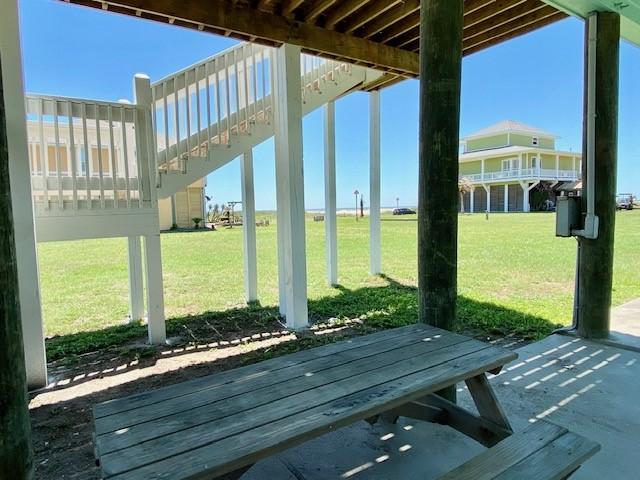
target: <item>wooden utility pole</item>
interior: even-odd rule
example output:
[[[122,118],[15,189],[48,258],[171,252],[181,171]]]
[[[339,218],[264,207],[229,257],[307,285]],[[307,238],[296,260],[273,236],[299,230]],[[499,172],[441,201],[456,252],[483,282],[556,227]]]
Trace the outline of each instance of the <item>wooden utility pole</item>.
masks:
[[[601,338],[609,335],[614,245],[617,151],[620,19],[618,13],[598,12],[586,22],[586,68],[584,150],[589,157],[591,149],[594,156],[594,171],[588,171],[588,161],[583,161],[582,179],[584,188],[583,205],[585,209],[589,196],[593,196],[595,211],[598,220],[597,239],[579,237],[577,326],[579,335],[588,338]],[[589,108],[589,102],[593,102],[594,110]],[[589,56],[589,48],[593,49]]]
[[[458,163],[463,21],[463,0],[422,0],[420,20],[420,99],[419,146],[418,244],[418,285],[419,321],[449,330],[453,328],[456,316],[457,282],[458,177],[459,173]],[[455,386],[439,393],[451,400],[455,401]]]
[[[2,72],[0,67],[0,478],[21,480],[33,478],[33,464],[25,366],[19,298],[18,282],[9,173],[9,162],[4,95]]]

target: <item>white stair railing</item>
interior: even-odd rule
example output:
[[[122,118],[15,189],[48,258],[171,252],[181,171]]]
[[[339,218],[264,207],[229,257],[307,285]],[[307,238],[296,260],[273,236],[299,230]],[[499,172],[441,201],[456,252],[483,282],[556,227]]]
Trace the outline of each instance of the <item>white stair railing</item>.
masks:
[[[229,146],[234,136],[250,135],[255,123],[270,123],[273,118],[271,83],[273,71],[273,49],[250,43],[243,43],[237,46],[202,61],[156,82],[152,83],[154,132],[156,140],[158,169],[161,173],[174,172],[186,172],[189,158],[209,158],[213,149],[220,146]],[[302,54],[301,63],[303,101],[314,92],[321,92],[327,82],[337,83],[342,75],[351,75],[351,66],[345,63]]]
[[[139,126],[136,113],[138,107],[134,105],[72,98],[37,95],[28,95],[26,99],[27,125],[33,196],[37,214],[40,209],[95,209],[146,208],[152,206],[149,160],[137,156],[138,131],[142,131],[144,126]]]

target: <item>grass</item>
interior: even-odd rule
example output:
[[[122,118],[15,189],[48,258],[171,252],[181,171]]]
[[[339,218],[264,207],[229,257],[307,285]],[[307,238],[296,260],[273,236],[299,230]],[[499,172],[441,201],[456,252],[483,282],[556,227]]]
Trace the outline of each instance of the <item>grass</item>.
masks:
[[[546,335],[555,327],[571,323],[576,240],[554,237],[554,216],[550,214],[493,214],[487,222],[484,215],[461,215],[459,224],[459,328],[485,335],[503,335],[509,333],[533,339]],[[277,297],[276,229],[274,223],[268,227],[257,228],[260,305],[246,306],[243,299],[242,259],[242,229],[238,228],[210,232],[166,233],[162,237],[165,301],[169,333],[188,337],[207,336],[198,325],[210,325],[215,331],[235,329],[232,323],[254,325],[257,330],[275,322]],[[368,220],[339,217],[339,288],[330,288],[325,279],[324,223],[307,221],[307,256],[309,311],[314,321],[357,319],[371,328],[385,328],[414,322],[416,318],[416,218],[383,216],[382,231],[384,276],[374,277],[368,274]],[[48,342],[49,359],[116,345],[145,334],[143,326],[123,325],[128,309],[128,283],[125,238],[83,241],[39,244],[39,254],[46,335],[59,337]],[[613,300],[616,305],[640,296],[640,211],[618,213],[616,233]]]

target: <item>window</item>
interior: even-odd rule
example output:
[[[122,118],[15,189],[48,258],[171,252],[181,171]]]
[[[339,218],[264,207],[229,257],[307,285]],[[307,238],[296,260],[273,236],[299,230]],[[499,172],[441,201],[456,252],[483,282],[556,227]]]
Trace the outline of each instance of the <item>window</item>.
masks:
[[[537,157],[532,157],[531,160],[531,168],[533,169],[537,169],[538,161]]]
[[[532,145],[534,146],[538,146],[539,144],[539,138],[537,137],[532,137]]]
[[[506,159],[502,160],[502,170],[505,171],[513,171],[518,170],[518,160],[517,158],[513,158],[511,159]]]

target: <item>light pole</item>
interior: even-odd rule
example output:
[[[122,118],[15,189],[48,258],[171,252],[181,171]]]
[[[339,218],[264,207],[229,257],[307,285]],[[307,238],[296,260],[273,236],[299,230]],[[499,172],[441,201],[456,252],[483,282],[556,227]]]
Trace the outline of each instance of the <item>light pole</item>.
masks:
[[[399,208],[399,197],[396,197],[396,207]]]
[[[354,191],[355,199],[355,214],[356,222],[358,219],[358,198],[359,192],[357,189]]]

